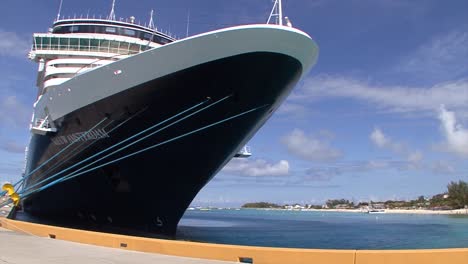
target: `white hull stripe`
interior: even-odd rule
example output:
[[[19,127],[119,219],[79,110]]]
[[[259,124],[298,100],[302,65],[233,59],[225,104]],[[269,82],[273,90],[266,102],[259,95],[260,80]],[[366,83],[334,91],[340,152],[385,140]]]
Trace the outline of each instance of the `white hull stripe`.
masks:
[[[270,52],[288,55],[300,61],[303,67],[302,76],[315,64],[318,56],[318,46],[306,33],[292,28],[274,25],[249,25],[223,29],[206,33],[177,41],[118,61],[77,76],[62,84],[49,87],[47,92],[42,97],[36,108],[36,115],[40,116],[47,106],[49,113],[49,117],[53,120],[60,118],[78,109],[97,101],[148,81],[188,68],[201,64],[237,55],[255,52]]]

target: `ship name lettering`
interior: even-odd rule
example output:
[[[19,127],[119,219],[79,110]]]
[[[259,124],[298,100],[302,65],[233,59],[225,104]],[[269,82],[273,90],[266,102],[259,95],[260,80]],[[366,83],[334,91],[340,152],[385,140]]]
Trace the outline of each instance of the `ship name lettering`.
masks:
[[[110,137],[108,133],[103,129],[96,129],[94,130],[87,132],[89,133],[83,132],[78,132],[67,135],[54,137],[55,138],[51,138],[52,143],[55,145],[62,145],[72,143],[77,141],[79,142],[83,142],[100,139],[106,138]]]

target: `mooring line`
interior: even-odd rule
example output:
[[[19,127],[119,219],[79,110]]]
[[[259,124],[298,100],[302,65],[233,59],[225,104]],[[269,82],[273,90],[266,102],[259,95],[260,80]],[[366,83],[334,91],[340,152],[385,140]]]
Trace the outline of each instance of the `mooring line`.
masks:
[[[108,118],[106,117],[103,119],[94,126],[79,137],[77,138],[69,145],[55,154],[36,168],[23,177],[14,184],[13,183],[13,187],[15,187],[19,184],[23,182],[36,172],[38,170],[55,158],[84,137],[101,124]],[[0,196],[4,196],[7,192],[6,191],[2,191],[1,193],[0,191]]]
[[[69,153],[62,155],[61,159],[57,161],[57,163],[52,166],[46,170],[47,171],[41,173],[38,177],[40,177],[47,174],[55,169],[75,156],[79,154],[87,148],[97,142],[95,141],[93,142],[81,150],[77,151],[80,148],[88,142],[86,141],[84,141],[82,142],[72,150]],[[101,129],[105,129],[115,121],[116,120],[113,120],[110,122],[105,126]]]
[[[126,145],[90,163],[67,175],[62,177],[63,178],[67,177],[91,166],[106,158],[115,154],[141,141],[172,126],[186,119],[219,103],[229,98],[231,95],[223,98],[219,100],[192,113],[163,127],[145,136]]]
[[[199,106],[204,104],[210,100],[211,100],[211,98],[207,98],[207,99],[175,115],[144,130],[136,134],[105,149],[79,162],[45,179],[30,186],[24,190],[19,194],[28,195],[36,191],[29,191],[33,188],[53,178],[55,178],[59,175],[95,157],[101,154],[122,144],[148,131],[169,121],[177,117],[198,107]],[[67,175],[62,177],[66,177],[71,174],[67,174],[69,175]]]
[[[63,157],[61,161],[50,168],[45,172],[40,175],[45,175],[50,172],[52,171],[64,163],[68,161],[72,158],[78,155],[84,151],[98,142],[97,140],[89,144],[79,151],[75,152],[78,149],[83,146],[86,142],[83,142],[72,151],[68,153],[65,157]],[[147,106],[142,109],[141,109],[136,113],[129,117],[119,124],[113,128],[108,132],[106,133],[110,135],[114,131],[132,119],[148,109],[148,106]],[[105,129],[112,124],[115,120],[111,120],[113,121],[109,123],[102,129]],[[121,114],[124,115],[126,114]]]
[[[93,130],[101,124],[106,120],[107,120],[107,117],[105,117],[99,122],[86,132],[79,137],[77,138],[70,144],[55,154],[50,158],[44,162],[39,166],[25,176],[24,175],[23,179],[28,177],[34,173],[45,165],[53,159],[62,153],[77,142],[81,140],[81,139],[85,137]]]
[[[58,183],[66,181],[95,170],[111,164],[133,156],[137,155],[141,153],[171,142],[193,134],[212,127],[247,114],[267,106],[267,104],[262,106],[254,108],[233,116],[224,119],[203,127],[196,129],[173,138],[156,144],[138,151],[129,154],[111,161],[105,163],[89,169],[78,173],[72,173],[68,175],[47,184],[41,187],[33,192],[39,191],[37,192],[42,191]],[[27,196],[33,193],[29,193],[24,195]]]

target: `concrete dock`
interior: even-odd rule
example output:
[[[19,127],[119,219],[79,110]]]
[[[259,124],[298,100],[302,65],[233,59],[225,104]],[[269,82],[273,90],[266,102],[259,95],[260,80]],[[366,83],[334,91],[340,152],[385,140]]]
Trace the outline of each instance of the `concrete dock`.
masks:
[[[157,263],[180,264],[225,264],[234,262],[215,261],[164,255],[160,254],[147,253],[89,245],[41,237],[15,232],[0,228],[0,263],[30,264],[37,263],[71,263],[75,263],[79,264],[86,263]]]
[[[8,204],[1,207],[0,208],[0,217],[7,217],[10,212],[12,209],[12,204]],[[7,201],[8,198],[5,196],[0,196],[0,204],[2,204]]]
[[[137,237],[81,230],[24,222],[0,217],[0,263],[147,263],[171,263],[175,264],[184,263],[218,263],[295,264],[311,263],[320,264],[367,264],[376,263],[399,264],[468,264],[468,248],[448,249],[402,250],[344,250],[277,248],[216,244]]]
[[[218,261],[172,256],[160,254],[148,253],[90,245],[36,236],[32,234],[11,231],[0,227],[0,263],[30,264],[35,263],[71,263],[113,263],[117,264],[124,263],[157,263],[180,264],[224,264],[233,262]],[[12,208],[12,204],[0,207],[0,218],[8,216]],[[6,200],[6,197],[0,197],[0,203]]]

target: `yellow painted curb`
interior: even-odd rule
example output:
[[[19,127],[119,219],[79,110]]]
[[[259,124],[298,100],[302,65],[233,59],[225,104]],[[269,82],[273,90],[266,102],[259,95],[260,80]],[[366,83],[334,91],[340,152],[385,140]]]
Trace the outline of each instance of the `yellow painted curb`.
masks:
[[[153,253],[196,258],[239,262],[240,261],[251,261],[256,264],[268,263],[275,264],[294,264],[298,263],[331,264],[365,264],[369,263],[402,264],[406,263],[419,264],[434,264],[438,263],[463,264],[468,264],[468,248],[456,249],[418,250],[330,250],[308,249],[273,248],[215,244],[168,240],[137,237],[103,233],[57,227],[5,219],[0,219],[0,226],[14,231],[27,233],[43,237],[47,237],[75,242],[122,249]]]

